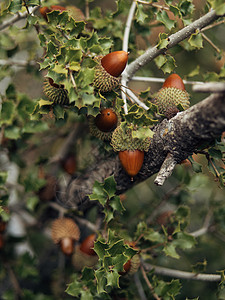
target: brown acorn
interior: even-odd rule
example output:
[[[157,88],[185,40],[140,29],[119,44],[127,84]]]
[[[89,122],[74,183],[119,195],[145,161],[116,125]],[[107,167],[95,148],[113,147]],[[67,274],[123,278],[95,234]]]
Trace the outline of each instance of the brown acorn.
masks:
[[[115,51],[108,54],[103,57],[99,56],[94,60],[98,63],[95,67],[95,76],[94,81],[93,83],[95,88],[101,93],[106,93],[118,88],[120,85],[120,80],[119,76],[123,71],[126,65],[128,58],[128,53],[124,51]]]
[[[67,255],[71,255],[74,251],[74,246],[75,248],[74,242],[79,240],[80,236],[80,232],[79,228],[75,222],[70,218],[60,218],[55,220],[52,224],[51,232],[53,241],[55,244],[59,244],[63,253]]]
[[[96,253],[93,248],[94,248],[94,243],[96,238],[96,234],[92,234],[90,235],[84,240],[82,242],[80,246],[80,248],[81,252],[82,252],[88,255],[95,256],[96,254]]]
[[[141,168],[144,160],[144,151],[141,151],[137,149],[135,150],[130,150],[120,151],[119,154],[119,158],[122,165],[124,169],[131,178],[131,181],[133,181],[133,177],[136,175],[137,175]]]
[[[128,274],[131,275],[137,272],[138,269],[140,265],[140,258],[138,254],[135,254],[132,258],[125,263],[123,267],[124,271],[123,272],[119,272],[119,274],[123,276],[124,275]],[[135,249],[137,249],[134,242],[129,242],[125,243],[127,244],[131,247]]]
[[[185,87],[183,81],[179,75],[177,74],[171,74],[165,81],[161,89],[156,93],[154,98],[153,103],[157,105],[160,113],[163,114],[169,119],[176,115],[179,111],[179,110],[177,106],[180,105],[184,108],[182,109],[188,109],[190,104],[189,99],[189,95],[185,89]]]
[[[100,114],[97,115],[95,119],[95,123],[99,130],[103,131],[104,132],[108,132],[113,130],[116,128],[118,119],[117,116],[117,115],[112,109],[108,108],[101,110]]]
[[[72,153],[68,154],[65,158],[66,159],[63,159],[61,164],[63,169],[65,169],[63,170],[69,174],[69,175],[73,175],[75,173],[76,169],[76,159],[74,154]]]
[[[111,75],[115,77],[119,77],[125,68],[128,60],[128,52],[124,51],[114,51],[104,56],[101,60],[101,64],[104,69]]]

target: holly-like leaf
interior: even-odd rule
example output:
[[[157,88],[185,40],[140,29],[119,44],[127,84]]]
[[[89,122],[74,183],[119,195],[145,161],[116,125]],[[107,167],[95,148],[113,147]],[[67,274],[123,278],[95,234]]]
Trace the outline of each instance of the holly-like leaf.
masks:
[[[146,18],[148,18],[148,16],[144,11],[143,6],[142,4],[138,4],[137,7],[136,14],[136,18],[137,22],[141,23],[145,23]]]
[[[118,272],[116,272],[113,270],[111,271],[106,273],[107,286],[111,286],[114,287],[119,288],[119,280],[120,274],[119,276]]]
[[[159,11],[158,12],[156,18],[156,19],[162,23],[170,30],[175,26],[175,21],[170,19],[166,11],[165,10],[161,10]]]
[[[160,33],[159,36],[159,41],[157,45],[158,50],[159,49],[163,49],[166,48],[169,43],[167,36],[169,36],[165,33]]]
[[[174,247],[178,247],[184,250],[185,249],[189,249],[193,247],[196,243],[196,242],[195,238],[191,235],[184,232],[180,232],[176,234],[176,239],[173,240],[172,244],[176,246]]]
[[[104,189],[107,194],[109,198],[109,199],[115,195],[116,189],[116,182],[113,175],[109,177],[104,180],[104,186],[103,184]]]
[[[203,48],[203,39],[201,34],[199,33],[196,33],[192,34],[188,40],[189,44],[193,47],[198,49]]]
[[[97,282],[97,288],[98,294],[105,293],[106,293],[106,292],[105,288],[107,284],[107,280],[105,276],[106,276],[105,271],[103,268],[101,268],[95,271],[95,275]]]
[[[103,260],[104,257],[106,253],[107,248],[108,250],[108,245],[105,243],[99,240],[97,240],[94,244],[94,250],[100,259]]]
[[[12,124],[14,114],[15,110],[15,104],[11,101],[6,101],[2,103],[2,105],[0,113],[0,124]]]
[[[207,264],[207,260],[206,262],[205,258],[203,262],[199,262],[194,265],[192,265],[192,271],[195,273],[202,273],[206,271]]]
[[[180,257],[176,251],[176,245],[172,243],[169,243],[171,244],[167,244],[163,249],[163,252],[168,256],[178,259],[180,258]]]

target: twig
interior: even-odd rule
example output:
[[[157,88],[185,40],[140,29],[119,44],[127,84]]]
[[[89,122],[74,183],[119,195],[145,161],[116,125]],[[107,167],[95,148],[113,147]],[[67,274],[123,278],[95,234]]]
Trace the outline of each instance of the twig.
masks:
[[[21,20],[26,18],[28,14],[28,12],[26,11],[23,13],[18,12],[18,13],[8,20],[7,20],[0,25],[0,30],[2,30],[8,27]],[[32,14],[40,7],[38,6],[34,7],[30,9],[30,14]]]
[[[220,49],[207,37],[204,33],[201,33],[202,37],[215,49],[218,53],[220,53]]]
[[[136,81],[147,82],[164,83],[165,79],[165,78],[148,77],[135,76],[131,78],[131,81]],[[204,84],[204,82],[199,81],[195,81],[183,80],[184,84],[191,85]]]
[[[168,153],[162,165],[156,178],[154,182],[157,185],[162,186],[167,178],[171,175],[177,163],[172,154]]]
[[[140,268],[143,276],[145,280],[145,281],[149,288],[151,292],[153,297],[157,300],[161,300],[161,299],[155,292],[153,287],[148,278],[144,269],[143,265],[141,264]]]
[[[86,226],[88,228],[92,231],[94,232],[98,232],[99,228],[99,224],[96,225],[92,223],[86,219],[81,218],[79,217],[75,217],[75,220],[79,223]]]
[[[169,7],[155,3],[145,1],[141,0],[136,0],[136,2],[141,4],[150,5],[157,8],[161,10],[168,10],[168,11],[170,10]]]
[[[130,80],[137,71],[145,65],[161,54],[163,54],[169,49],[173,47],[185,39],[191,36],[197,29],[200,30],[211,23],[218,19],[218,18],[222,16],[218,16],[214,10],[211,10],[211,11],[200,18],[193,22],[189,25],[185,27],[173,34],[168,37],[168,44],[166,48],[158,49],[157,45],[148,49],[147,50],[144,54],[140,56],[135,60],[128,66],[127,67],[123,75],[125,80]]]
[[[129,11],[126,23],[125,28],[123,39],[123,51],[129,52],[128,51],[128,47],[130,31],[133,18],[136,7],[136,3],[137,2],[133,1]],[[127,86],[127,82],[126,77],[123,76],[124,72],[123,72],[121,80],[121,89],[122,95],[121,95],[124,102],[124,106],[123,106],[125,114],[129,113],[128,112],[126,96],[127,90],[125,87]]]
[[[135,102],[141,107],[146,110],[147,110],[150,108],[147,106],[141,101],[139,99],[130,89],[127,89],[127,93],[134,101]]]
[[[144,292],[144,290],[142,284],[138,275],[138,273],[135,273],[134,276],[135,285],[136,285],[138,292],[139,295],[141,300],[147,300],[147,298]]]
[[[143,263],[144,266],[146,270],[150,271],[153,270],[155,274],[161,275],[178,278],[182,279],[197,280],[202,281],[217,282],[221,281],[221,275],[213,274],[206,274],[200,273],[196,274],[191,272],[177,270],[163,267],[149,264],[150,263]]]
[[[202,32],[208,30],[214,27],[222,24],[225,23],[225,20],[222,20],[213,24],[211,24],[205,27],[200,31]]]
[[[10,280],[11,282],[16,295],[16,298],[14,298],[19,300],[22,296],[23,298],[23,292],[19,284],[19,281],[18,281],[16,276],[10,265],[7,262],[5,265],[8,271]]]
[[[76,85],[73,75],[72,71],[69,69],[68,68],[69,72],[70,78],[73,86],[76,91],[76,87],[77,89]]]
[[[203,227],[198,230],[195,231],[191,233],[188,233],[194,237],[198,237],[206,233],[207,233],[207,232],[209,228],[211,219],[213,214],[211,210],[210,209],[206,216],[204,222]]]
[[[209,83],[201,84],[197,84],[192,87],[192,90],[195,92],[199,92],[216,93],[225,93],[225,83],[223,82],[207,82]]]

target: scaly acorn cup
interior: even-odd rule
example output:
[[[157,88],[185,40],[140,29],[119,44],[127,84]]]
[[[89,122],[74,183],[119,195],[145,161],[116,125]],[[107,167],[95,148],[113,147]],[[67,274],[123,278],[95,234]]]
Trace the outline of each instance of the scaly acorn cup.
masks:
[[[69,104],[68,92],[64,87],[64,85],[59,85],[55,83],[54,82],[51,78],[46,78],[44,81],[43,90],[47,98],[55,104],[59,104],[64,105]]]
[[[120,116],[111,108],[106,108],[101,110],[99,114],[94,118],[95,117],[90,117],[89,119],[89,123],[90,133],[94,136],[102,140],[111,140],[113,130],[115,129],[120,122]]]
[[[156,94],[154,98],[153,103],[157,105],[160,113],[163,114],[169,119],[174,116],[175,116],[178,111],[179,113],[178,105],[181,105],[184,109],[188,109],[190,104],[189,99],[189,95],[185,89],[185,87],[183,81],[179,75],[175,74],[171,74],[165,81],[162,87]]]
[[[114,131],[112,135],[112,137],[111,144],[114,150],[119,152],[119,158],[122,165],[127,174],[130,176],[132,181],[134,176],[137,175],[141,168],[144,160],[144,151],[147,151],[150,145],[150,138],[141,139],[132,137],[132,130],[130,129],[124,129],[120,126],[118,126]]]
[[[121,274],[122,276],[127,274],[132,275],[137,272],[138,269],[140,265],[140,258],[138,254],[135,254],[131,259],[126,262],[123,266],[124,271],[123,272],[119,272],[120,276]],[[127,244],[131,247],[135,249],[137,249],[137,248],[133,242],[128,242]]]
[[[52,224],[51,233],[53,242],[60,245],[62,252],[67,255],[71,255],[74,251],[74,242],[79,240],[80,236],[80,232],[79,228],[75,222],[72,219],[68,218],[60,218],[55,220]]]
[[[124,51],[115,51],[103,56],[99,56],[94,59],[98,63],[95,67],[95,76],[93,84],[94,84],[95,89],[102,93],[110,92],[111,91],[118,88],[120,85],[120,76],[126,66],[128,58],[128,53]]]

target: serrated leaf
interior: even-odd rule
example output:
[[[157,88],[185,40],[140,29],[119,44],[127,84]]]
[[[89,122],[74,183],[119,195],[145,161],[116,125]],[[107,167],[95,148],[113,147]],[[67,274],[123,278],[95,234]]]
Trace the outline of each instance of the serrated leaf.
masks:
[[[47,44],[46,57],[47,57],[51,60],[54,60],[56,57],[58,53],[58,49],[56,45],[51,41]]]
[[[60,64],[55,64],[54,69],[53,67],[53,71],[60,74],[64,74],[67,75],[68,71],[66,70],[64,65]]]
[[[154,134],[154,133],[150,128],[146,127],[139,127],[138,130],[132,131],[132,136],[133,138],[137,138],[141,140],[142,139],[148,138],[152,138]]]
[[[144,23],[146,18],[149,16],[144,12],[143,6],[142,4],[138,4],[137,7],[136,14],[136,18],[137,22],[142,23]]]
[[[125,251],[125,248],[123,240],[120,240],[116,242],[108,249],[108,252],[111,256],[115,256]]]
[[[36,207],[39,202],[39,198],[36,196],[32,196],[34,197],[29,197],[27,200],[26,204],[27,208],[31,211],[34,211]]]
[[[172,242],[175,247],[178,247],[184,250],[184,249],[188,249],[192,248],[195,244],[196,242],[195,238],[191,235],[184,232],[180,232],[178,233],[177,234],[177,238]]]
[[[81,290],[81,295],[80,300],[93,300],[94,299],[90,291],[88,290]]]
[[[202,165],[198,163],[194,160],[192,156],[191,156],[189,157],[188,158],[188,159],[191,163],[192,167],[194,171],[194,172],[198,173],[202,172]]]
[[[98,256],[99,258],[99,259],[103,260],[104,257],[106,253],[106,251],[108,247],[109,246],[105,243],[99,240],[97,241],[95,241],[94,246],[94,250]]]
[[[107,285],[107,286],[111,286],[114,287],[119,288],[119,280],[120,274],[119,276],[118,272],[116,272],[113,270],[111,271],[106,273]]]
[[[47,105],[48,106],[53,104],[53,102],[48,100],[40,99],[38,102],[39,107],[41,108],[42,106],[46,106]]]
[[[93,191],[91,195],[89,195],[90,200],[98,200],[102,205],[106,205],[105,204],[107,200],[107,195],[104,191],[103,189],[103,185],[100,183],[96,181],[95,182],[93,186]]]
[[[158,68],[160,68],[166,63],[166,59],[167,60],[165,55],[160,55],[154,59],[155,62]]]
[[[53,108],[53,112],[57,120],[58,119],[64,119],[65,114],[65,110],[64,109],[61,105],[57,104],[58,105],[54,105]]]
[[[214,10],[216,11],[217,15],[221,15],[221,16],[225,14],[225,4],[223,0],[208,0],[208,1],[211,5]]]
[[[164,236],[163,236],[157,231],[155,231],[151,228],[149,228],[144,234],[144,236],[143,236],[145,240],[148,240],[154,242],[160,243],[164,242]]]
[[[171,243],[167,245],[163,248],[163,251],[166,255],[174,258],[179,259],[180,257],[176,251],[176,246],[172,243]]]
[[[114,196],[116,197],[111,198],[109,202],[110,206],[112,207],[113,211],[116,211],[121,212],[125,210],[125,209],[122,204],[119,196]]]
[[[165,33],[160,33],[159,36],[159,41],[157,45],[158,50],[159,49],[163,49],[166,48],[169,43],[167,36],[167,34]]]
[[[175,21],[170,19],[166,11],[164,10],[160,11],[159,11],[156,16],[156,19],[162,23],[170,30],[175,26]]]
[[[104,186],[103,184],[104,189],[107,194],[109,198],[109,199],[115,195],[116,189],[116,182],[113,175],[109,177],[104,180]]]
[[[82,287],[81,283],[77,280],[74,280],[74,282],[69,284],[68,285],[67,290],[66,288],[66,293],[72,296],[77,297],[79,296],[81,291]]]
[[[192,271],[195,273],[202,273],[206,271],[207,264],[207,260],[206,262],[205,258],[203,262],[199,262],[194,265],[192,265]]]
[[[97,282],[97,288],[98,294],[105,293],[106,293],[105,288],[107,284],[107,280],[105,276],[105,270],[101,268],[102,269],[99,269],[95,271],[95,275]]]
[[[197,48],[198,49],[203,48],[203,39],[201,34],[199,33],[195,33],[193,34],[192,34],[188,40],[189,44],[193,47]]]
[[[214,148],[210,148],[208,151],[209,155],[215,159],[221,160],[222,159],[222,155],[221,151]]]
[[[48,130],[48,124],[44,122],[40,121],[34,121],[30,120],[32,121],[27,122],[24,126],[22,130],[23,133],[33,133],[42,132]]]

